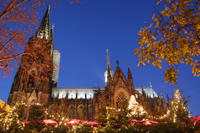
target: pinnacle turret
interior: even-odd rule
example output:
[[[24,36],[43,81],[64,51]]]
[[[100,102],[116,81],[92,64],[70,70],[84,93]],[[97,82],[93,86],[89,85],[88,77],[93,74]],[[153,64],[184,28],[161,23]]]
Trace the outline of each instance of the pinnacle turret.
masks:
[[[133,92],[134,91],[134,87],[132,74],[130,70],[130,67],[128,65],[128,83],[130,91]]]
[[[133,79],[132,76],[129,65],[128,67],[128,80]]]
[[[54,44],[53,40],[54,42],[53,37],[54,25],[52,23],[51,28],[50,34],[51,42],[51,56],[53,54]]]

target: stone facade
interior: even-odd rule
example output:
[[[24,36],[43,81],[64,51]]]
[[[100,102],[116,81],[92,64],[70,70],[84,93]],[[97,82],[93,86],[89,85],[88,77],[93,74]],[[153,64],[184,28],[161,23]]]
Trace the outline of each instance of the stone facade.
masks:
[[[39,44],[46,47],[48,59],[46,61],[43,57],[36,61],[29,56],[23,56],[22,59],[19,70],[17,71],[9,96],[8,101],[9,105],[15,102],[20,93],[25,103],[30,106],[38,103],[51,110],[56,112],[61,104],[64,103],[64,108],[69,118],[76,118],[86,120],[97,120],[99,116],[105,113],[105,107],[108,106],[116,110],[120,108],[121,104],[130,100],[131,95],[135,95],[139,103],[146,109],[149,114],[156,115],[164,114],[167,109],[167,105],[163,97],[157,96],[157,94],[153,91],[152,87],[148,88],[135,88],[133,82],[133,78],[130,69],[128,68],[127,78],[122,71],[119,66],[119,61],[117,61],[117,67],[115,72],[112,71],[108,54],[107,51],[107,69],[105,73],[105,79],[106,83],[104,88],[57,88],[58,70],[56,68],[56,73],[53,73],[55,68],[53,65],[53,29],[50,29],[49,18],[49,12],[50,8],[48,8],[37,32],[35,36],[31,38],[29,42],[30,44],[25,49],[25,53],[29,46],[36,47],[39,46],[33,43],[39,40],[44,40]],[[35,63],[40,65],[41,63],[50,65],[49,70],[45,76],[44,74],[45,68],[41,71],[36,71],[38,76],[34,77],[30,72],[30,70],[36,70],[41,69],[33,65],[31,65]],[[59,61],[56,61],[59,67]],[[60,54],[56,50],[57,55]],[[37,53],[36,56],[40,56]]]

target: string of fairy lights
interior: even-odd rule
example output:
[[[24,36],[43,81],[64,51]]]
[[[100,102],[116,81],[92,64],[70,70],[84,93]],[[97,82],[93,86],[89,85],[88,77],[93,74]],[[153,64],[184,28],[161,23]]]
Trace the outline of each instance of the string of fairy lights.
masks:
[[[23,121],[20,121],[19,116],[17,112],[17,110],[22,103],[18,102],[11,108],[10,109],[10,110],[3,112],[0,113],[0,123],[3,125],[1,125],[4,131],[9,130],[9,129],[13,124],[17,125],[17,128],[22,129],[24,129],[25,126]]]
[[[20,102],[16,102],[16,104],[8,110],[3,112],[0,112],[0,124],[4,131],[9,130],[9,129],[13,124],[18,126],[17,127],[17,128],[22,129],[24,129],[25,125],[23,121],[20,120],[17,110],[21,105],[25,105],[25,103]],[[168,109],[165,114],[161,115],[162,116],[157,116],[156,119],[158,119],[162,120],[172,115],[172,119],[174,123],[175,122],[177,121],[177,116],[176,112],[180,110],[180,108],[187,111],[187,108],[183,101],[183,97],[181,95],[181,90],[180,92],[177,88],[174,94],[174,97],[169,101],[171,105],[171,109]],[[145,115],[148,119],[152,119],[156,117],[154,116],[150,115],[143,107],[143,106],[138,103],[135,96],[133,95],[132,95],[129,102],[128,107],[129,111],[130,109],[131,111],[128,115],[129,117],[134,116],[143,116]],[[69,120],[63,113],[58,113],[55,115],[50,115],[50,117],[56,120],[58,120],[58,123],[54,126],[57,127],[58,127],[66,124]],[[108,110],[115,111],[120,111],[119,109],[117,110],[114,108],[110,107],[106,107],[107,113],[107,117],[106,118],[108,122],[111,116],[110,111]],[[49,111],[45,110],[45,114],[48,114],[48,112]],[[109,127],[109,125],[112,123],[107,123]]]

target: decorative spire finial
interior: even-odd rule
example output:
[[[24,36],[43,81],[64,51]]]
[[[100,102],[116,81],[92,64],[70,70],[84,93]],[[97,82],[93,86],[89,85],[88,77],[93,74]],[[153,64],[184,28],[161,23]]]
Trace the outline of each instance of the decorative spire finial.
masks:
[[[152,88],[152,83],[150,81],[150,88]]]
[[[107,53],[107,71],[109,67],[110,71],[111,69],[111,68],[109,56],[109,51],[108,47],[106,51]]]
[[[117,63],[117,67],[119,67],[119,60],[117,60],[116,63]]]
[[[129,65],[128,66],[128,78],[132,78],[132,76]]]
[[[128,72],[130,72],[130,65],[128,65]]]
[[[54,31],[54,27],[55,27],[53,23],[51,26],[52,31],[53,29]]]
[[[50,11],[50,4],[48,4],[48,11]]]
[[[132,92],[136,91],[134,89],[133,79],[132,75],[129,64],[128,67],[128,82],[130,89],[131,93]]]

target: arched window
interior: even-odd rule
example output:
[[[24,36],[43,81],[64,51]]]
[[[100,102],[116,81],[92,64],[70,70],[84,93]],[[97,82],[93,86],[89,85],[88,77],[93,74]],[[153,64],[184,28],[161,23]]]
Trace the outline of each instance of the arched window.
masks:
[[[77,111],[78,115],[78,119],[79,119],[83,120],[84,118],[84,106],[82,104],[78,106],[78,111],[77,109],[78,113]]]
[[[125,107],[128,105],[128,101],[124,93],[122,92],[121,92],[117,95],[116,100],[116,105],[117,109]]]

